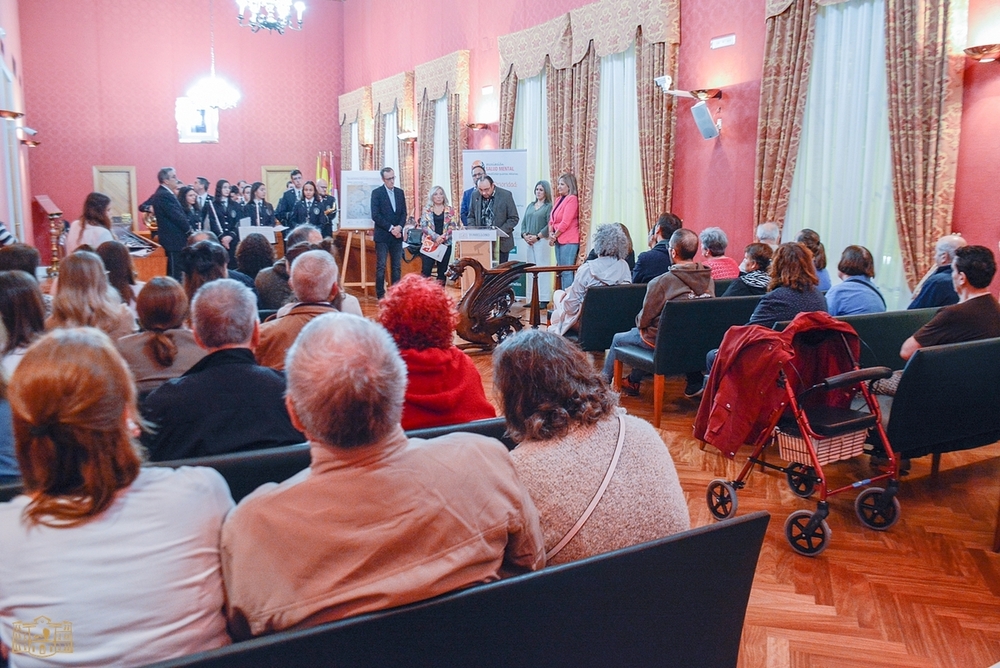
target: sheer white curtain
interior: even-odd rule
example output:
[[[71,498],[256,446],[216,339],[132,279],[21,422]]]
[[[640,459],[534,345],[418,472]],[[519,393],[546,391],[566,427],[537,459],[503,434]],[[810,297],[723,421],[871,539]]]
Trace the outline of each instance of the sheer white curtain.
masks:
[[[361,169],[360,156],[359,133],[358,123],[355,121],[350,124],[351,136],[351,171],[357,171]]]
[[[445,190],[446,194],[450,193],[450,151],[448,115],[448,94],[435,101],[435,113],[434,136],[432,166],[432,186],[440,186]],[[419,201],[422,205],[429,193],[419,193]],[[448,195],[449,203],[458,210],[461,202],[450,202],[450,195]]]
[[[397,111],[395,108],[390,112],[385,115],[385,131],[383,153],[383,161],[381,166],[376,165],[376,169],[380,169],[383,167],[389,167],[393,169],[396,175],[396,187],[402,187],[401,182],[399,164],[399,147],[398,132]]]
[[[825,246],[831,280],[838,282],[836,266],[844,248],[849,245],[862,245],[870,250],[875,260],[876,279],[890,310],[904,308],[909,298],[903,270],[895,221],[888,119],[885,51],[884,0],[854,0],[818,8],[815,43],[800,148],[782,240],[793,240],[798,231],[807,227],[818,232]]]
[[[547,78],[544,71],[537,76],[518,80],[511,149],[527,149],[526,181],[531,184],[550,180],[550,173],[546,84]],[[520,237],[518,232],[515,237],[518,258],[542,266],[554,265],[554,250],[544,241],[537,242],[530,252],[527,244]],[[551,273],[539,274],[539,299],[543,302],[549,301],[554,277]],[[526,295],[531,296],[531,277],[529,276]],[[533,206],[534,196],[532,186],[528,207]]]
[[[599,224],[619,222],[625,225],[630,233],[636,253],[646,250],[647,232],[642,170],[640,157],[636,83],[635,45],[624,52],[600,58],[601,74],[598,113],[598,126],[592,221],[592,232]]]

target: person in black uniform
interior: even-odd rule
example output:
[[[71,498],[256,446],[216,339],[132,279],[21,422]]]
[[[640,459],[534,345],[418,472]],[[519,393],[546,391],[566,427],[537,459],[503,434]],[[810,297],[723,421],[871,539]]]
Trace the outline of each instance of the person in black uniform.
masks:
[[[290,174],[292,186],[282,194],[275,212],[275,217],[277,221],[283,225],[292,227],[292,217],[296,203],[303,198],[303,177],[300,170],[295,169]]]
[[[295,204],[290,220],[289,227],[293,228],[301,224],[309,224],[321,230],[328,226],[322,203],[318,196],[316,185],[313,181],[306,181],[302,188],[302,199]]]
[[[178,191],[177,198],[180,203],[185,216],[191,229],[196,231],[201,229],[201,220],[200,211],[197,205],[197,194],[191,186],[183,186]]]
[[[140,210],[146,211],[151,207],[157,220],[157,234],[158,242],[165,250],[168,260],[168,274],[176,279],[181,280],[181,274],[177,256],[185,246],[187,237],[192,231],[190,224],[174,192],[179,185],[174,168],[165,166],[158,171],[159,186],[152,196],[140,206]]]
[[[256,182],[252,184],[250,191],[250,199],[243,209],[243,217],[250,217],[250,226],[267,226],[274,227],[276,219],[273,206],[266,199],[266,186],[261,182]]]
[[[339,211],[339,207],[336,199],[333,195],[328,193],[328,186],[326,180],[320,178],[316,183],[318,193],[326,219],[325,227],[321,228],[321,232],[324,238],[328,237],[332,237],[339,228],[337,218]]]
[[[239,221],[242,216],[242,207],[234,203],[232,199],[232,189],[228,181],[221,179],[216,184],[214,197],[207,200],[202,211],[203,229],[210,229],[218,236],[222,245],[227,249],[230,259],[229,264],[231,269],[236,267],[235,252],[239,236]]]

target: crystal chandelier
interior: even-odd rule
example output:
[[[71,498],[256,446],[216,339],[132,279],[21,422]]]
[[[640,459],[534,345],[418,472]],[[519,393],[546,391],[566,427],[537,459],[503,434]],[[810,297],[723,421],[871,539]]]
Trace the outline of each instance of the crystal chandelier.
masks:
[[[304,2],[287,0],[236,0],[239,7],[238,19],[240,26],[250,27],[252,31],[256,32],[263,28],[283,34],[285,29],[302,30],[302,18],[305,8]],[[297,15],[297,23],[292,20],[291,14],[293,7]]]
[[[211,61],[210,76],[200,79],[187,91],[187,97],[193,100],[198,108],[206,108],[231,109],[236,106],[241,96],[240,91],[223,79],[217,77],[215,70],[214,37],[214,3],[210,3],[210,47]]]

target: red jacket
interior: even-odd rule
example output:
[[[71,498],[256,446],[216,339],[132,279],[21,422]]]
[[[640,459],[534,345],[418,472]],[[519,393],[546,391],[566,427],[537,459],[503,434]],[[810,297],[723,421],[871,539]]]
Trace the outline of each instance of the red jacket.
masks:
[[[474,364],[468,356],[453,345],[448,349],[431,348],[422,350],[404,349],[399,351],[407,366],[407,385],[401,422],[405,430],[460,424],[465,422],[496,417],[496,411],[486,397],[481,378]]]

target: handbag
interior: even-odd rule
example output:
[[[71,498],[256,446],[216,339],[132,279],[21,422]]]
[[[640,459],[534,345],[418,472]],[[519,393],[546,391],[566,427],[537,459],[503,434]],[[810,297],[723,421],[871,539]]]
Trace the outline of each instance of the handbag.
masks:
[[[556,556],[575,536],[587,521],[603,496],[612,478],[621,454],[625,434],[624,423],[624,415],[618,415],[619,425],[619,433],[616,447],[610,465],[600,486],[592,500],[584,512],[575,524],[551,550],[546,553],[547,562]]]
[[[423,239],[423,230],[419,227],[411,227],[406,229],[406,236],[404,244],[404,250],[410,254],[410,258],[406,258],[404,252],[404,260],[408,263],[420,255]]]

